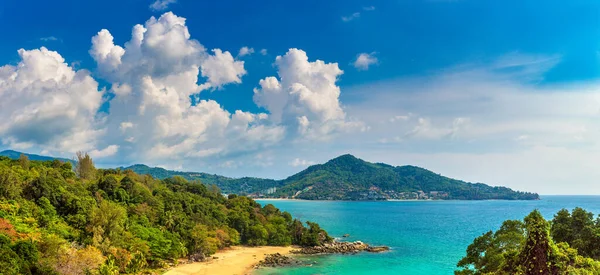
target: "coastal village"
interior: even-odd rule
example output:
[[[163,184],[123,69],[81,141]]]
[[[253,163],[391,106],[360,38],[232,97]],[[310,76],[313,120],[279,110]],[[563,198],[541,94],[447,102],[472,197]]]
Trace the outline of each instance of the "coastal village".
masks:
[[[348,199],[353,200],[441,200],[448,199],[449,195],[447,192],[439,191],[431,191],[427,192],[421,190],[409,192],[399,192],[392,190],[381,190],[377,187],[372,187],[367,190],[354,192],[354,195]],[[253,194],[248,194],[248,197],[255,198],[274,198],[273,194],[277,191],[277,187],[272,187]],[[276,197],[283,199],[296,199],[301,193],[306,192],[312,189],[312,185],[295,193],[294,196],[288,197]],[[324,197],[323,200],[333,200],[336,198],[330,197]]]

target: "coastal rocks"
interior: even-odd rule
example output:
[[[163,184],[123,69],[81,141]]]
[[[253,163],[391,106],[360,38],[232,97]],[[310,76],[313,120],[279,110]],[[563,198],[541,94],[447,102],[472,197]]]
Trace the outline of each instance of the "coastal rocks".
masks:
[[[351,235],[347,234],[345,234],[341,237],[346,238],[350,236]]]
[[[387,251],[391,250],[390,249],[390,248],[386,246],[370,246],[365,250],[368,252],[377,253]]]
[[[260,261],[259,263],[255,265],[255,268],[266,267],[283,267],[296,266],[305,265],[302,261],[283,255],[279,253],[274,253],[276,254],[270,254],[266,256],[264,260]]]
[[[350,242],[341,242],[335,241],[333,242],[327,243],[321,246],[308,247],[304,247],[298,250],[294,250],[290,253],[311,255],[316,254],[353,254],[364,251],[371,252],[381,252],[389,250],[389,247],[383,246],[371,246],[360,241]]]

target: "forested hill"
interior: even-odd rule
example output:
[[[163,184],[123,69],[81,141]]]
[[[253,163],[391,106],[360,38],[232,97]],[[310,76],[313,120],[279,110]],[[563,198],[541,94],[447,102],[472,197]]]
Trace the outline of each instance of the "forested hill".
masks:
[[[158,167],[151,167],[141,164],[138,164],[127,167],[122,167],[121,170],[131,170],[139,174],[147,174],[159,179],[169,178],[175,176],[180,176],[191,181],[198,180],[203,183],[209,185],[217,185],[224,194],[240,194],[244,195],[249,194],[265,192],[269,189],[274,187],[276,188],[282,186],[283,182],[270,179],[255,178],[251,177],[235,178],[231,178],[218,175],[198,172],[184,172],[168,170]]]
[[[425,169],[413,166],[393,166],[381,163],[370,163],[350,155],[342,155],[323,164],[314,165],[301,172],[283,180],[283,186],[272,196],[291,197],[302,199],[335,200],[371,200],[394,199],[445,199],[468,200],[498,199],[509,200],[528,200],[539,199],[539,194],[514,191],[505,187],[494,187],[479,183],[470,183],[445,177]]]
[[[400,166],[396,167],[381,163],[370,163],[357,158],[351,155],[344,155],[331,160],[324,164],[314,165],[284,180],[277,180],[254,178],[231,178],[203,173],[170,171],[160,168],[153,168],[143,165],[135,165],[122,169],[130,169],[140,174],[149,174],[158,178],[168,178],[176,175],[184,177],[189,180],[199,180],[206,184],[215,184],[225,193],[248,194],[263,197],[282,197],[315,200],[372,200],[395,199],[445,199],[468,200],[498,199],[511,200],[531,200],[540,198],[537,194],[514,191],[505,187],[493,187],[480,183],[470,183],[445,177],[425,169],[413,166]]]
[[[0,274],[56,275],[61,274],[158,274],[153,270],[169,266],[181,258],[203,259],[219,249],[238,244],[254,246],[269,245],[287,246],[293,244],[308,246],[320,245],[332,239],[317,224],[308,222],[306,227],[288,213],[269,205],[263,207],[252,199],[243,196],[231,195],[224,197],[218,189],[191,182],[177,176],[162,180],[119,169],[95,169],[92,160],[86,155],[79,155],[77,167],[72,167],[70,163],[57,160],[47,161],[30,161],[25,156],[15,160],[0,155]]]
[[[393,166],[381,163],[370,163],[348,154],[333,159],[323,164],[313,165],[302,171],[283,180],[266,179],[249,177],[239,178],[231,178],[207,173],[174,171],[140,164],[119,168],[123,170],[131,170],[138,174],[147,174],[158,179],[165,179],[176,176],[180,176],[190,181],[197,180],[207,185],[216,185],[226,194],[250,195],[256,197],[282,197],[313,200],[373,200],[396,199],[439,199],[472,200],[497,199],[506,200],[530,200],[539,199],[538,194],[515,191],[505,187],[494,187],[481,183],[470,183],[442,176],[431,171],[415,166]],[[17,159],[20,153],[13,152],[10,158]]]

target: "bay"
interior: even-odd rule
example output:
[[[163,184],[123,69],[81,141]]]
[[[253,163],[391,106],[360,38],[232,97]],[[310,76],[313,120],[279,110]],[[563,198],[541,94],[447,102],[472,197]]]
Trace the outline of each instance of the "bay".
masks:
[[[317,222],[334,237],[350,234],[345,240],[351,241],[358,240],[374,245],[386,245],[391,247],[391,251],[379,254],[363,253],[355,255],[333,255],[305,257],[307,260],[317,262],[311,267],[268,269],[256,271],[260,275],[358,274],[453,274],[457,262],[464,256],[467,246],[478,236],[490,230],[497,230],[503,221],[509,219],[521,219],[534,209],[538,209],[547,219],[551,219],[556,212],[563,208],[571,210],[576,207],[581,207],[596,214],[600,214],[600,196],[542,196],[541,200],[533,201],[391,201],[369,202],[335,201],[267,200],[256,200],[262,204],[272,204],[284,211],[288,211],[296,218]]]

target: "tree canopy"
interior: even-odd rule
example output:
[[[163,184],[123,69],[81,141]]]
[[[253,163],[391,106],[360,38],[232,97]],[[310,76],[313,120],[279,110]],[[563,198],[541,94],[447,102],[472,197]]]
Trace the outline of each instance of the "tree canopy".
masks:
[[[318,225],[311,223],[304,224],[271,205],[262,206],[250,198],[233,195],[225,198],[217,188],[206,186],[198,181],[189,181],[181,177],[175,177],[159,180],[147,175],[140,175],[128,170],[114,169],[95,169],[87,153],[78,154],[78,165],[74,172],[71,163],[57,160],[49,161],[12,160],[7,157],[0,157],[0,269],[6,274],[138,274],[144,270],[161,268],[176,259],[193,255],[207,256],[224,247],[235,245],[318,245],[332,239]]]
[[[525,217],[524,221],[512,220],[505,221],[497,232],[490,231],[478,237],[468,246],[465,257],[460,260],[457,265],[460,269],[454,272],[458,275],[509,274],[544,274],[560,275],[567,274],[600,274],[600,252],[600,244],[597,232],[600,232],[600,220],[593,221],[593,214],[577,207],[571,214],[565,209],[558,212],[552,221],[546,221],[539,211],[535,210]]]

